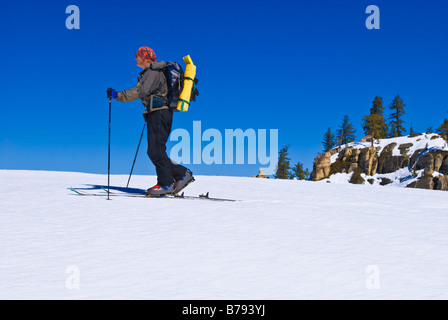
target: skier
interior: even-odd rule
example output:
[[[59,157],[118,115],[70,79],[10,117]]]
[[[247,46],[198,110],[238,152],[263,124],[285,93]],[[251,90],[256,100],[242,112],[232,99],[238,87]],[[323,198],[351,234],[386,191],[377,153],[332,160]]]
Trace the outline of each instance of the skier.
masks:
[[[118,92],[110,88],[107,91],[108,98],[113,98],[123,102],[127,102],[134,101],[140,98],[146,109],[143,115],[147,124],[148,156],[156,168],[157,176],[157,184],[151,188],[147,190],[147,196],[160,196],[173,194],[177,194],[182,190],[190,183],[194,181],[193,174],[189,169],[170,160],[166,152],[166,144],[172,128],[173,116],[173,110],[168,105],[167,94],[168,96],[168,87],[166,77],[162,71],[165,66],[164,62],[157,62],[157,57],[153,50],[148,47],[142,47],[137,50],[136,56],[137,66],[143,69],[138,79],[138,84],[131,89]]]

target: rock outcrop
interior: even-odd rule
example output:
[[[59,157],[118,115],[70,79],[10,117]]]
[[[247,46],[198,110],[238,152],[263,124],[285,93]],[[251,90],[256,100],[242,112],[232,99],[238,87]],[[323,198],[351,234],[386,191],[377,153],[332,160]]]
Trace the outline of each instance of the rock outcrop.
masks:
[[[255,175],[251,177],[257,178],[261,178],[268,179],[269,177],[264,173],[264,169],[260,168],[259,171],[260,172],[256,175]]]
[[[325,152],[321,155],[316,157],[314,161],[313,170],[311,174],[311,178],[315,181],[319,181],[329,176],[330,174],[331,157],[331,153],[329,152]]]
[[[367,138],[362,139],[366,142],[354,143],[334,149],[316,157],[311,175],[312,180],[317,181],[328,178],[337,173],[352,174],[348,182],[356,184],[375,183],[382,185],[387,185],[393,183],[412,188],[418,188],[448,191],[448,149],[447,144],[440,136],[433,134],[419,134],[413,136],[381,140],[372,147]],[[393,174],[399,171],[402,176]]]

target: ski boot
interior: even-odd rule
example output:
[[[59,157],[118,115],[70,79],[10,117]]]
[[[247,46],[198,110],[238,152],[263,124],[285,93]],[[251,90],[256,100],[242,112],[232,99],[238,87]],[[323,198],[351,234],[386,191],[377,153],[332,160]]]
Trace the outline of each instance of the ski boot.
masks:
[[[191,183],[195,181],[195,180],[191,171],[187,169],[187,171],[183,177],[180,180],[176,181],[175,182],[175,188],[173,194],[176,195],[179,193],[186,187]]]
[[[173,184],[166,186],[164,186],[156,185],[151,188],[147,190],[146,197],[161,197],[169,195],[172,195],[175,190],[175,185],[173,182]]]

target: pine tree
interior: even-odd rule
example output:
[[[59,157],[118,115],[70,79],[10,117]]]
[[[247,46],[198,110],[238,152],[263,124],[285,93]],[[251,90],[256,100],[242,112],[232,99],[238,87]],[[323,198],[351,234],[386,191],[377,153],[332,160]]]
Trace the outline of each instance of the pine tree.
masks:
[[[349,117],[345,114],[341,127],[337,131],[337,133],[336,140],[339,145],[339,146],[355,141],[355,134],[356,130],[354,129],[352,124],[350,122]]]
[[[434,131],[432,126],[431,126],[427,128],[425,132],[428,134],[435,132]]]
[[[382,115],[384,111],[383,102],[382,97],[375,96],[372,106],[371,110],[370,108],[371,114],[380,114]]]
[[[444,119],[444,121],[442,125],[437,129],[437,131],[444,139],[448,141],[448,119]]]
[[[398,137],[402,136],[405,132],[405,130],[402,125],[404,122],[401,117],[405,114],[404,109],[405,105],[399,95],[397,95],[390,106],[390,110],[394,111],[390,115],[389,119],[391,120],[389,125],[390,127],[390,137]]]
[[[413,135],[416,134],[416,133],[413,128],[412,125],[411,125],[409,133],[409,135]]]
[[[274,178],[277,179],[290,179],[291,177],[290,159],[288,156],[289,145],[284,145],[279,152],[279,158],[275,174],[274,173]]]
[[[378,115],[374,117],[366,116],[362,119],[364,120],[363,127],[366,135],[371,135],[374,130],[374,139],[382,139],[388,137],[388,127],[385,121],[383,113],[384,112],[383,101],[381,97],[375,96],[372,106],[370,110],[370,115]],[[368,120],[365,119],[369,117]]]
[[[372,137],[372,142],[371,147],[374,147],[374,140],[378,137],[377,132],[377,130],[381,130],[383,127],[381,123],[385,121],[382,115],[372,113],[368,116],[363,117],[365,131]]]
[[[335,145],[336,143],[334,134],[332,132],[330,126],[327,131],[324,135],[324,137],[322,141],[324,148],[324,152],[330,151]]]
[[[304,169],[302,163],[298,162],[294,167],[292,170],[292,173],[291,178],[296,178],[299,180],[308,180],[310,176],[310,173],[308,169]]]

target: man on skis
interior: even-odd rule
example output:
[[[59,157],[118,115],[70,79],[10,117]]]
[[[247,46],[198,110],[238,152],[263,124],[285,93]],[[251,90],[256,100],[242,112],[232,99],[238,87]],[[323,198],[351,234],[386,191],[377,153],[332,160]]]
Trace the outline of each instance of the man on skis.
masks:
[[[136,54],[137,66],[143,69],[139,76],[137,85],[131,89],[118,92],[112,89],[107,89],[107,96],[122,102],[128,102],[140,99],[146,109],[143,115],[147,124],[148,156],[156,168],[157,176],[157,184],[153,187],[147,190],[147,196],[161,196],[174,194],[178,193],[194,180],[192,173],[189,169],[170,160],[166,152],[166,144],[172,128],[173,116],[173,111],[168,105],[168,86],[166,77],[163,72],[163,68],[167,65],[163,62],[157,62],[157,57],[153,50],[148,47],[140,47]]]

